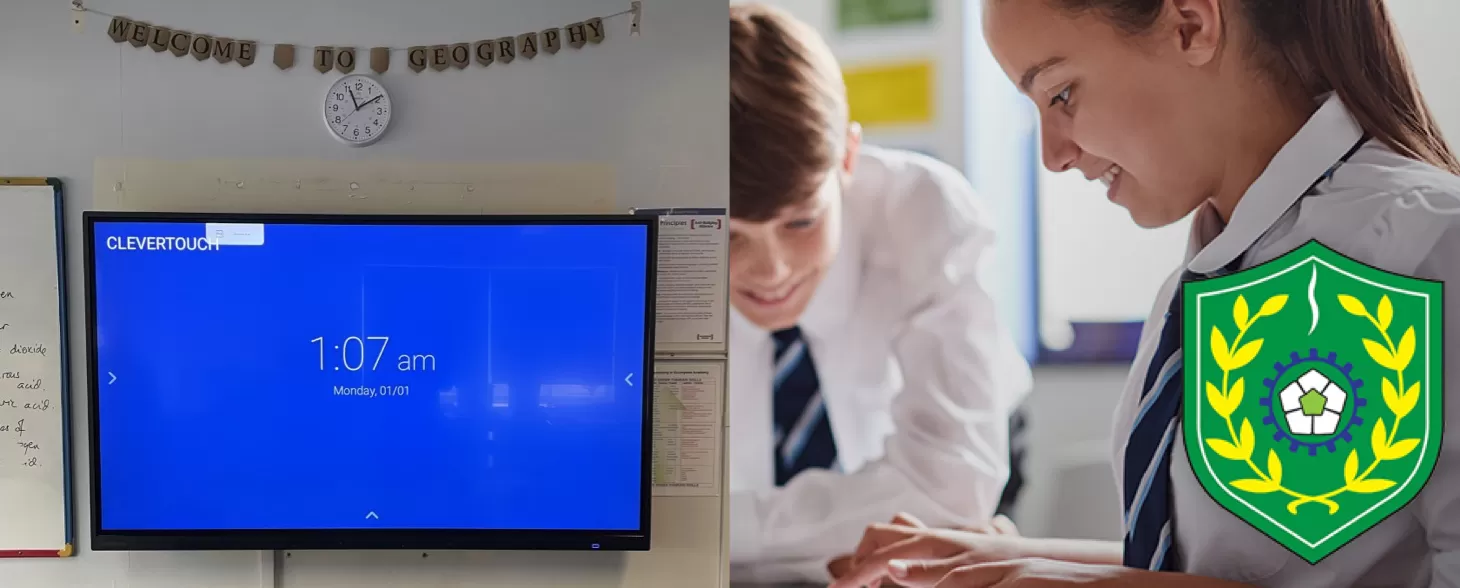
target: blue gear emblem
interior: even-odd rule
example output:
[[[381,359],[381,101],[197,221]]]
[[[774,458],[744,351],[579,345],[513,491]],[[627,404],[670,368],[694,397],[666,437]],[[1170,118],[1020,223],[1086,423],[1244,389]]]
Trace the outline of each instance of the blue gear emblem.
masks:
[[[1259,403],[1269,409],[1269,415],[1263,418],[1263,423],[1272,426],[1275,431],[1273,440],[1279,442],[1287,440],[1290,452],[1295,453],[1305,447],[1309,455],[1316,455],[1319,447],[1323,447],[1330,453],[1336,452],[1337,441],[1352,442],[1351,428],[1364,424],[1358,410],[1367,405],[1366,400],[1358,395],[1364,381],[1351,377],[1352,363],[1339,363],[1336,353],[1330,352],[1325,357],[1320,355],[1316,348],[1311,348],[1306,356],[1296,352],[1291,353],[1289,363],[1278,362],[1274,364],[1275,377],[1262,380],[1269,393]],[[1285,381],[1284,375],[1304,373],[1304,368],[1312,368],[1316,364],[1326,364],[1341,373],[1341,377],[1333,379],[1353,397],[1353,412],[1335,433],[1317,442],[1305,442],[1288,432],[1281,423],[1280,407],[1275,399],[1279,395],[1278,384]]]

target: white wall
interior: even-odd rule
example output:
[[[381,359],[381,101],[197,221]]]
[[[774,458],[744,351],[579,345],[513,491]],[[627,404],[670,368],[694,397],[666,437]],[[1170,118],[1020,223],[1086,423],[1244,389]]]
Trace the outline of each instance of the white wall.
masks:
[[[311,69],[305,46],[293,71],[279,72],[266,51],[247,69],[168,57],[110,42],[102,17],[88,16],[83,34],[73,34],[68,2],[60,0],[0,0],[0,176],[57,176],[66,181],[70,251],[79,252],[80,211],[91,207],[93,159],[118,156],[181,160],[193,158],[289,158],[297,161],[378,159],[429,162],[585,162],[612,165],[617,206],[724,206],[728,199],[727,29],[725,3],[708,0],[646,0],[641,37],[630,37],[624,17],[608,22],[609,39],[600,46],[488,69],[413,74],[398,54],[383,79],[398,106],[396,125],[382,142],[364,150],[347,149],[327,136],[316,109],[330,80]],[[496,586],[713,586],[721,578],[722,514],[718,498],[655,499],[654,552],[628,555],[596,553],[553,554],[403,553],[297,553],[283,560],[281,579],[287,587],[456,586],[490,581]],[[629,8],[629,0],[251,0],[88,0],[89,7],[187,29],[262,41],[350,45],[363,49],[376,45],[404,46],[499,36],[564,24]],[[72,321],[75,504],[80,553],[72,560],[0,560],[0,582],[9,587],[238,588],[270,585],[274,562],[255,553],[94,553],[87,550],[88,525],[85,420],[84,328],[81,321]],[[83,284],[80,255],[72,255],[68,275],[73,284]],[[84,316],[79,287],[69,306],[72,316]]]
[[[986,284],[1021,349],[1030,357],[1037,349],[1037,326],[1034,319],[1038,293],[1034,281],[1035,247],[1032,171],[1029,166],[1038,164],[1032,140],[1037,124],[1032,103],[1018,92],[998,65],[984,40],[981,1],[967,0],[962,27],[951,27],[960,31],[960,38],[949,44],[960,48],[964,57],[961,84],[955,91],[967,114],[959,135],[966,163],[964,169],[979,196],[985,200],[996,235],[995,249],[984,273]]]
[[[1421,90],[1452,146],[1460,150],[1460,68],[1455,67],[1454,57],[1460,49],[1460,42],[1455,37],[1455,26],[1460,20],[1460,4],[1452,0],[1388,0],[1387,5],[1405,43],[1410,60],[1420,79]]]

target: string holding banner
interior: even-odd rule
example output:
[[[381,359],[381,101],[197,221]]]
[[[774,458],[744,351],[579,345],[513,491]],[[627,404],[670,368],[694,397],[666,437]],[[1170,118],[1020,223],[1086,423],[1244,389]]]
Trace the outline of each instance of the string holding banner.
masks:
[[[506,36],[481,38],[473,41],[419,45],[402,48],[382,46],[370,47],[368,65],[376,74],[383,74],[389,70],[394,53],[404,53],[409,69],[415,72],[465,69],[473,63],[480,67],[532,59],[541,54],[556,55],[564,44],[576,50],[604,42],[608,37],[604,22],[631,14],[630,35],[639,36],[642,1],[634,0],[629,9],[564,25]],[[90,13],[112,19],[106,31],[113,41],[180,57],[191,56],[200,61],[212,60],[220,64],[236,63],[243,67],[252,66],[262,48],[273,48],[272,63],[281,70],[291,69],[296,63],[296,44],[267,42],[195,33],[128,17],[106,13],[86,6],[83,0],[71,0],[71,11],[79,18],[80,13]],[[352,73],[357,66],[357,48],[353,46],[312,45],[314,69],[322,73],[333,71]]]

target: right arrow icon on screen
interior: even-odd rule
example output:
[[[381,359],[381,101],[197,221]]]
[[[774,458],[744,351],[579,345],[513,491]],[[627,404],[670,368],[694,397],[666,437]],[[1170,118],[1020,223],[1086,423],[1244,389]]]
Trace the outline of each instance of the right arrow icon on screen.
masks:
[[[114,383],[117,379],[114,373],[110,372],[108,372],[110,379],[108,383],[109,385]]]
[[[630,373],[625,377],[625,381],[629,386],[633,386],[633,382],[631,380],[634,374]]]

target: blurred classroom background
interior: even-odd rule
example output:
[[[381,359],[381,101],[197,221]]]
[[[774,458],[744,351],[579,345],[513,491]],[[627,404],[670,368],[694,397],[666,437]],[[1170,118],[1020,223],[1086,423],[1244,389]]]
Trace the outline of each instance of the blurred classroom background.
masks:
[[[868,143],[920,151],[957,167],[970,178],[999,232],[997,256],[987,262],[985,279],[1035,369],[1029,441],[1028,483],[1016,514],[1022,532],[1027,535],[1119,539],[1119,507],[1110,466],[1110,414],[1125,379],[1141,325],[1161,282],[1179,265],[1185,245],[1187,222],[1150,231],[1134,226],[1125,211],[1107,201],[1100,183],[1087,181],[1077,172],[1051,174],[1040,165],[1034,105],[1022,97],[996,66],[982,39],[980,0],[769,0],[821,31],[844,68],[853,118],[863,124]],[[1460,69],[1453,68],[1453,23],[1460,22],[1460,4],[1452,0],[1389,0],[1389,5],[1420,77],[1421,87],[1452,142],[1460,146]]]

